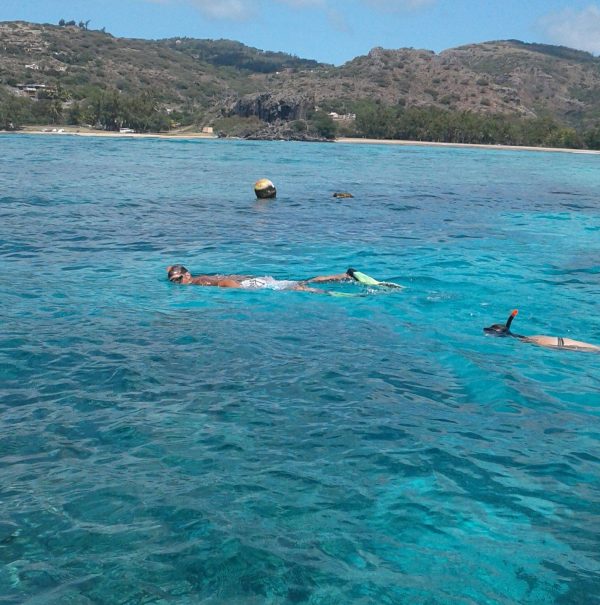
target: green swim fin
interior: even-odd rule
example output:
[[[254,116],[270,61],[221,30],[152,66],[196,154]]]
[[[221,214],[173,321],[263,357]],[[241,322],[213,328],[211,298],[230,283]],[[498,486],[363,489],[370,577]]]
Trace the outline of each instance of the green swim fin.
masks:
[[[385,282],[379,281],[368,275],[359,271],[350,268],[347,272],[348,275],[358,282],[364,285],[371,286],[380,286],[392,288],[405,288],[402,285],[391,282]]]
[[[379,281],[357,270],[353,270],[350,274],[353,279],[364,285],[374,285],[372,286],[380,285]]]

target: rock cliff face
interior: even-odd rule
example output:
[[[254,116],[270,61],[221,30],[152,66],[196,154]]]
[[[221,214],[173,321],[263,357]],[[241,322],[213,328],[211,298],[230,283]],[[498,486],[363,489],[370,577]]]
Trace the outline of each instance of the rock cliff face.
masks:
[[[254,116],[270,124],[279,121],[292,121],[307,118],[308,112],[314,108],[316,100],[312,96],[266,92],[262,93],[247,95],[230,103],[225,109],[224,114],[230,116],[250,117]]]

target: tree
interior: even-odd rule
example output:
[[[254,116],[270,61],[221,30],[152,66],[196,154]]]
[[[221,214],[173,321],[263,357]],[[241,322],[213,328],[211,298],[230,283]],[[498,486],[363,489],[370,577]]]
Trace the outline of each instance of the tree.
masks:
[[[159,108],[157,101],[148,93],[135,96],[130,96],[123,94],[116,90],[105,91],[97,89],[92,92],[83,109],[73,107],[67,119],[81,121],[92,124],[109,131],[115,131],[125,127],[131,128],[141,132],[169,130],[171,123],[169,116]]]
[[[557,125],[545,138],[544,143],[546,146],[555,147],[577,149],[583,147],[583,141],[576,131],[572,128]]]
[[[588,148],[595,150],[600,150],[600,126],[596,126],[596,127],[586,132],[585,137],[585,142]]]
[[[64,27],[66,23],[65,19],[63,19],[61,18],[58,23],[58,24],[60,27]]]
[[[69,108],[67,114],[67,123],[71,125],[79,125],[83,123],[83,112],[80,103],[74,102]]]
[[[7,130],[16,130],[20,128],[22,124],[26,123],[30,115],[29,111],[31,104],[30,100],[10,95],[8,97],[0,100],[0,129]]]
[[[465,111],[456,111],[430,107],[391,107],[372,102],[363,102],[356,110],[356,129],[362,135],[377,138],[386,138],[436,142],[549,146],[554,147],[581,148],[584,144],[584,138],[575,129],[560,123],[548,116],[532,119],[524,119],[513,116],[481,114]],[[595,145],[600,149],[600,126],[594,134],[588,132],[585,137],[585,144],[589,147]]]
[[[318,110],[312,117],[310,121],[311,121],[313,128],[317,133],[320,136],[327,139],[334,139],[336,134],[336,126],[332,118],[326,113]]]
[[[355,125],[359,133],[366,137],[381,138],[398,138],[398,112],[395,108],[378,103],[368,102],[364,102],[357,108]]]

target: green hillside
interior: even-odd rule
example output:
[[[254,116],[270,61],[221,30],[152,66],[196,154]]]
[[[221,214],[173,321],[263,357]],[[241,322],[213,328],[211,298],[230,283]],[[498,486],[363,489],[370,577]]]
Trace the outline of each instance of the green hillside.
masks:
[[[59,124],[88,125],[109,130],[127,127],[138,131],[197,130],[210,125],[221,133],[258,138],[327,138],[338,134],[431,140],[593,147],[600,145],[600,60],[585,52],[557,46],[525,43],[513,40],[469,45],[436,53],[426,50],[377,48],[338,67],[282,53],[251,48],[235,41],[180,38],[149,40],[117,38],[103,31],[88,30],[86,23],[59,25],[5,22],[0,23],[0,128],[13,129],[26,124]]]

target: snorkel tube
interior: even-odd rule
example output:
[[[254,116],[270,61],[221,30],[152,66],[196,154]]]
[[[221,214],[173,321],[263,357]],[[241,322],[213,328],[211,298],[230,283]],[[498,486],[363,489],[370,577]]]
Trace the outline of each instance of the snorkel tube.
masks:
[[[518,314],[518,310],[514,309],[511,313],[508,318],[505,326],[507,335],[516,338],[520,340],[527,340],[527,337],[519,334],[516,334],[510,331],[510,327],[514,319]]]
[[[514,319],[518,314],[518,310],[514,309],[509,316],[507,320],[505,325],[507,333],[508,332],[510,332],[510,327]]]
[[[518,313],[517,308],[511,312],[505,324],[494,324],[488,327],[484,328],[484,332],[489,335],[498,336],[504,337],[509,336],[520,338],[522,337],[511,332],[510,329],[512,322]]]

